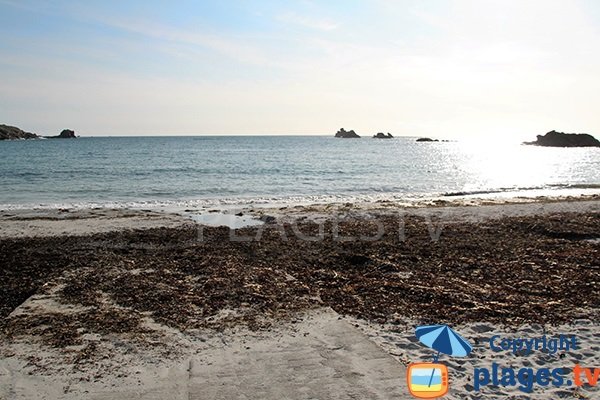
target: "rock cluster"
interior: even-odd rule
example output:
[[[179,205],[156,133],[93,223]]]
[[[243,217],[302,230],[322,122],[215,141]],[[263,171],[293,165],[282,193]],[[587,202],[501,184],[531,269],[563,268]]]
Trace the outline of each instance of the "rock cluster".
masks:
[[[62,139],[69,138],[76,138],[75,132],[72,130],[66,129],[62,131],[59,135],[55,136],[41,136],[34,133],[27,132],[17,127],[5,125],[0,124],[0,140],[8,140],[31,139],[48,138],[53,139],[58,138]]]
[[[46,138],[53,139],[67,139],[76,138],[75,132],[73,130],[65,129],[59,135],[55,136],[46,136]]]
[[[4,140],[27,139],[35,139],[40,137],[37,134],[24,131],[19,128],[13,126],[3,125],[0,124],[0,140]]]
[[[394,137],[388,132],[387,134],[382,133],[384,132],[380,132],[373,136],[373,138],[384,139],[390,139]]]
[[[558,132],[553,130],[543,135],[537,135],[537,140],[530,142],[524,142],[524,144],[551,147],[600,147],[600,142],[591,135],[582,133],[583,134],[568,133]]]
[[[341,128],[335,135],[336,138],[360,138],[360,136],[353,130],[347,131],[343,128]]]
[[[66,129],[62,131],[56,138],[76,138],[75,132],[72,130]]]

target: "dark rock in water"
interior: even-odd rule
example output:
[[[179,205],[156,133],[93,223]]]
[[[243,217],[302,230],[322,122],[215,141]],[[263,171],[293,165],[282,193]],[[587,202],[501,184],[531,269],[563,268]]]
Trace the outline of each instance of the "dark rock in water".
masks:
[[[60,138],[76,138],[75,132],[73,130],[65,129],[57,136]]]
[[[341,128],[335,135],[336,138],[360,138],[360,136],[353,130],[347,131],[343,128]]]
[[[76,138],[75,132],[73,130],[65,129],[57,136],[49,136],[46,138],[55,139],[65,139]]]
[[[592,136],[588,134],[564,133],[553,130],[543,135],[537,135],[537,140],[532,142],[525,142],[522,144],[552,147],[600,147],[600,142]]]
[[[419,138],[415,141],[420,142],[439,142],[439,140],[438,139],[424,138]]]
[[[27,139],[35,139],[40,137],[36,134],[24,131],[19,128],[13,126],[3,125],[0,124],[0,140],[4,140]]]
[[[386,134],[380,132],[373,136],[373,138],[384,139],[390,139],[394,137],[388,132],[387,134]]]

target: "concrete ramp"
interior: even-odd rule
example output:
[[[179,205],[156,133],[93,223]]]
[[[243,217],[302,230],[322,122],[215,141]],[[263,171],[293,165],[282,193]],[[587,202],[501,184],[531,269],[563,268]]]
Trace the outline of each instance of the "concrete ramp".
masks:
[[[399,399],[410,398],[405,383],[405,367],[385,352],[356,328],[329,308],[311,312],[293,324],[274,327],[272,331],[230,333],[217,335],[205,341],[189,340],[187,347],[192,355],[178,361],[153,364],[136,363],[125,373],[112,373],[110,369],[105,369],[103,381],[91,382],[64,373],[32,374],[25,356],[37,350],[28,342],[22,342],[11,349],[15,354],[7,358],[0,357],[0,399],[74,399],[85,398],[97,400],[135,399],[186,400],[233,400],[240,399],[273,400],[296,399],[300,400],[317,399]],[[74,312],[69,307],[42,296],[30,300],[15,313]],[[36,356],[45,357],[46,363],[61,363],[61,358],[50,353],[40,353]],[[139,360],[153,357],[149,354],[137,353]],[[99,340],[109,341],[106,337]]]
[[[214,352],[208,357],[202,356],[192,359],[190,372],[189,399],[217,399],[221,400],[244,399],[278,400],[287,399],[393,399],[410,398],[405,383],[406,371],[404,366],[382,350],[357,329],[339,317],[336,313],[328,310],[314,314],[298,324],[295,333],[250,343],[233,345]]]

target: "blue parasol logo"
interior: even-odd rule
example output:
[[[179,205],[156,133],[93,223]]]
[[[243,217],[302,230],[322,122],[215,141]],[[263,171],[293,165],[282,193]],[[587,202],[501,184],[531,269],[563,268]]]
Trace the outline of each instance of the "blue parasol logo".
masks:
[[[463,337],[446,325],[431,325],[429,326],[421,326],[416,328],[415,334],[421,343],[432,349],[437,351],[437,355],[434,355],[434,362],[438,361],[440,353],[443,353],[455,357],[466,357],[472,350],[472,346]]]

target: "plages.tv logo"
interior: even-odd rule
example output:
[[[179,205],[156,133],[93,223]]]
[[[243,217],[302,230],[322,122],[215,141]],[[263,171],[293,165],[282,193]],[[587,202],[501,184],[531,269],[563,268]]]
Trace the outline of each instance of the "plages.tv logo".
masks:
[[[472,347],[470,343],[449,327],[446,325],[431,325],[417,327],[415,333],[416,337],[421,343],[437,352],[433,357],[433,362],[429,362],[413,363],[408,366],[407,375],[407,383],[410,394],[415,397],[424,399],[437,398],[444,396],[448,392],[449,386],[449,381],[448,370],[446,366],[438,362],[440,354],[442,353],[455,357],[465,357],[472,351]]]

